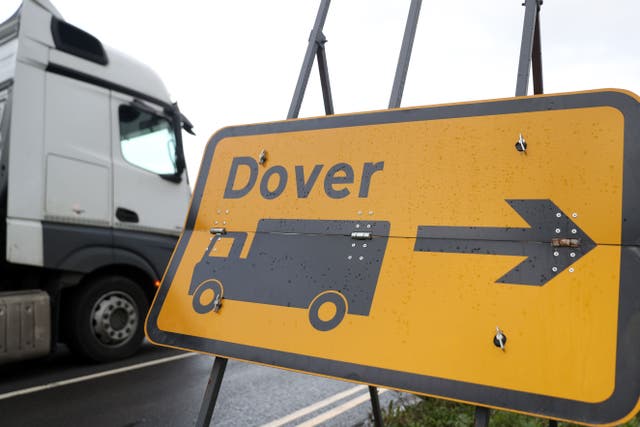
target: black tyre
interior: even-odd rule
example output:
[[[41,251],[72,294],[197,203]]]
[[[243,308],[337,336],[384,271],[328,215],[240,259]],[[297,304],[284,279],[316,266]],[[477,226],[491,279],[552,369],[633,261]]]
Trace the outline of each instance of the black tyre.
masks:
[[[328,291],[318,295],[311,303],[309,307],[309,321],[314,328],[320,331],[328,331],[333,329],[341,323],[347,311],[347,302],[343,295],[337,291]],[[327,305],[333,306],[334,311],[330,318],[321,318],[320,313],[320,308],[326,304]]]
[[[205,281],[199,285],[193,295],[192,306],[195,311],[200,314],[206,314],[220,307],[222,298],[223,291],[221,283],[213,278],[209,280]],[[205,303],[202,299],[203,295],[205,298]]]
[[[76,353],[97,362],[108,362],[128,357],[135,353],[139,348],[144,337],[144,322],[148,309],[148,301],[142,289],[133,280],[120,276],[105,276],[88,283],[82,284],[75,292],[71,299],[68,309],[67,335],[69,347]]]

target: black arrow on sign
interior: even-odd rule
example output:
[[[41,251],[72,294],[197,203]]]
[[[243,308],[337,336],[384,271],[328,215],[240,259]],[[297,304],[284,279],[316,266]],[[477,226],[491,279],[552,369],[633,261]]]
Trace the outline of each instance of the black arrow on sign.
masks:
[[[575,224],[571,218],[563,212],[550,200],[505,200],[530,226],[529,228],[483,227],[418,226],[414,251],[429,252],[499,255],[524,256],[528,257],[499,279],[499,283],[542,286],[566,269],[596,246],[595,242]]]

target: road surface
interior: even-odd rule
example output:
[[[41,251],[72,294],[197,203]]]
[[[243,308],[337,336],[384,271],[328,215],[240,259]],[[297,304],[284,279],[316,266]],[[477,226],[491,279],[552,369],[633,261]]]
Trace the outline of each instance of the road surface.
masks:
[[[195,424],[213,361],[212,357],[160,348],[147,344],[137,356],[122,362],[100,365],[91,365],[79,360],[64,349],[48,359],[0,366],[0,424],[5,427],[58,426],[126,427],[151,426],[191,426]],[[355,426],[370,425],[371,408],[368,391],[365,386],[240,362],[230,361],[227,367],[211,426]],[[393,391],[381,390],[380,401],[383,408],[392,400],[397,401],[412,400],[413,396]]]

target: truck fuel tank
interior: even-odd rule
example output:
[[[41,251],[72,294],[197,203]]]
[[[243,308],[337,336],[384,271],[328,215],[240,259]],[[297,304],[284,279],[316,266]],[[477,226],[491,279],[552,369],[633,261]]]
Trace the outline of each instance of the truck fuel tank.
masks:
[[[51,320],[49,295],[43,290],[26,290],[21,291],[8,292],[0,294],[0,363],[16,360],[48,355],[51,345]]]

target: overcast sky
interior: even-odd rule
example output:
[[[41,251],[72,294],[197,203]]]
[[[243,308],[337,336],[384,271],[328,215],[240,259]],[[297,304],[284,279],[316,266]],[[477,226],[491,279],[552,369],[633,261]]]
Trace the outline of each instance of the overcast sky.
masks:
[[[97,36],[102,42],[137,58],[154,68],[164,80],[172,96],[194,124],[198,136],[185,139],[190,177],[195,178],[203,148],[212,133],[224,126],[285,119],[320,0],[175,0],[51,0],[67,21]],[[424,0],[403,98],[402,106],[411,106],[510,97],[514,95],[524,9],[521,0],[469,0],[447,1]],[[640,2],[636,0],[546,0],[541,11],[542,47],[545,94],[608,87],[624,88],[640,94]],[[335,111],[341,113],[387,108],[410,0],[333,0],[324,29]],[[305,117],[325,114],[315,65],[300,116]],[[7,17],[19,6],[20,0],[0,0],[0,20]]]

